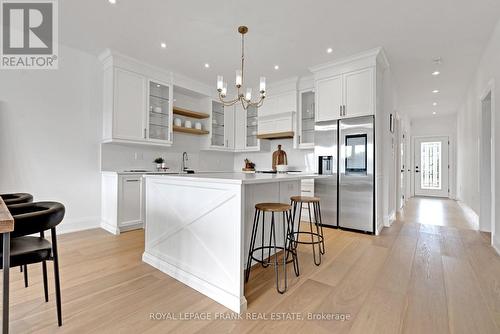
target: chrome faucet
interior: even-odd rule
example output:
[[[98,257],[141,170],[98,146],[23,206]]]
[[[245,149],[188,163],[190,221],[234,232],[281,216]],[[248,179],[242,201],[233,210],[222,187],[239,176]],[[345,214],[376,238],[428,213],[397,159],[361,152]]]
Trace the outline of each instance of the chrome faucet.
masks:
[[[187,164],[188,158],[187,152],[183,152],[182,157],[182,172],[186,172],[184,171],[188,170]]]

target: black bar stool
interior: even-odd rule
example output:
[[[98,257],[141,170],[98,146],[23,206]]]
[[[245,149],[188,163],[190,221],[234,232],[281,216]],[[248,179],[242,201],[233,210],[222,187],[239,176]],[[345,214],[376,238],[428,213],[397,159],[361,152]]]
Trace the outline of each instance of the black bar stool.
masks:
[[[296,249],[298,244],[307,244],[312,245],[314,262],[318,267],[321,263],[321,255],[325,254],[324,237],[321,217],[320,198],[316,197],[302,196],[291,196],[291,204],[293,208],[293,222],[295,222],[295,216],[297,212],[297,206],[299,206],[298,211],[298,219],[297,230],[294,230],[292,234],[294,235],[293,239],[294,247],[292,248]],[[301,231],[300,229],[303,204],[307,204],[309,219],[310,231]],[[311,241],[300,241],[300,235],[310,236]],[[311,203],[313,207],[313,214],[311,214]],[[315,224],[316,232],[312,231]],[[316,252],[316,245],[318,245],[318,252]]]
[[[245,282],[248,282],[251,268],[252,260],[258,262],[264,267],[268,267],[271,250],[274,250],[274,264],[276,276],[276,289],[282,295],[287,289],[287,274],[286,263],[293,262],[295,274],[299,276],[298,258],[295,250],[292,249],[293,235],[289,233],[293,231],[292,209],[291,205],[278,203],[259,203],[255,205],[255,211],[248,257],[245,276]],[[282,213],[283,231],[283,246],[277,246],[276,241],[275,213]],[[264,235],[265,213],[271,211],[271,217],[269,241],[268,245],[264,245]],[[280,277],[277,250],[283,250],[284,289],[282,289],[280,283]],[[262,223],[261,246],[255,248],[260,215],[262,212]],[[254,257],[254,253],[260,251],[261,259]],[[267,259],[264,258],[264,249],[268,250]],[[288,259],[291,253],[293,259]]]
[[[63,221],[65,213],[65,208],[61,203],[53,202],[37,202],[35,203],[30,203],[11,205],[8,208],[14,220],[14,230],[11,234],[10,247],[10,267],[21,266],[29,264],[38,263],[52,260],[54,263],[54,272],[58,325],[62,327],[61,297],[59,271],[59,264],[57,243],[56,226]],[[48,302],[48,292],[46,267],[44,264],[43,269],[43,277],[45,297],[45,301]],[[44,231],[50,230],[52,243],[44,238]],[[40,237],[29,236],[36,233],[40,233]],[[0,257],[3,261],[3,251]]]

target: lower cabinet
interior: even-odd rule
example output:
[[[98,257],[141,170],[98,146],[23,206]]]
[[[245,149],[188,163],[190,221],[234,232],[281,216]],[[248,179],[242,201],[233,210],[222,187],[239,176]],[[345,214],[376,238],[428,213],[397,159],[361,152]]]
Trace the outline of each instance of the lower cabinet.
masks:
[[[101,227],[113,234],[119,234],[125,231],[142,228],[143,226],[143,209],[142,205],[143,193],[143,184],[141,175],[129,174],[118,174],[115,172],[102,172],[102,189],[101,218]]]
[[[310,197],[314,196],[314,179],[304,179],[302,180],[301,181],[301,196],[305,196]],[[309,221],[309,217],[308,204],[303,202],[302,207],[302,212],[301,219],[304,221]],[[310,214],[313,215],[313,211],[312,210]],[[313,209],[311,205],[311,210]]]

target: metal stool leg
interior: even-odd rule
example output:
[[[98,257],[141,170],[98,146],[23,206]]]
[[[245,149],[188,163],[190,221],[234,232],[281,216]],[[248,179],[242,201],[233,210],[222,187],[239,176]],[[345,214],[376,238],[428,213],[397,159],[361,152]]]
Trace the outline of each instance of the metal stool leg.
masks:
[[[322,241],[320,245],[322,246],[321,249],[321,253],[324,254],[325,254],[325,249],[324,238],[322,220],[320,207],[320,203],[318,202],[314,204],[316,204],[317,218],[317,228],[319,227],[318,233],[321,237],[321,241]]]
[[[287,250],[287,260],[288,258],[288,254],[291,253],[293,262],[294,270],[296,277],[300,275],[298,260],[298,258],[296,250],[295,251],[293,247],[294,233],[294,227],[291,210],[286,212],[287,227],[287,241],[289,241],[288,246],[287,246],[285,242],[285,246]]]
[[[262,267],[267,268],[269,264],[270,251],[270,247],[268,250],[268,256],[266,261],[264,261],[264,248],[261,249],[261,258],[262,264],[261,262]],[[262,247],[266,244],[264,244],[265,228],[265,213],[263,210],[262,215],[262,228],[261,243],[261,247]],[[271,237],[270,235],[269,246],[271,245]]]
[[[287,287],[286,278],[286,257],[283,253],[284,259],[285,275],[285,285],[284,289],[281,289],[280,281],[279,268],[277,249],[276,242],[276,234],[275,221],[275,217],[274,212],[272,212],[271,221],[271,234],[273,242],[274,254],[274,263],[276,278],[276,288],[279,293],[282,294],[286,291]]]
[[[249,278],[252,260],[252,256],[255,243],[257,229],[258,227],[258,223],[259,215],[260,211],[256,209],[255,211],[252,229],[251,239],[250,243],[248,256],[247,261],[247,265],[245,275],[245,282],[248,282]]]
[[[322,246],[318,245],[318,260],[316,254],[316,249],[315,245],[313,227],[313,223],[311,214],[311,210],[310,203],[308,203],[308,209],[309,221],[311,237],[311,241],[313,253],[313,256],[315,265],[319,266],[321,263],[321,247]]]
[[[42,264],[43,281],[44,287],[44,293],[45,301],[47,302],[49,301],[48,290],[47,270],[47,268],[46,261],[43,261]]]

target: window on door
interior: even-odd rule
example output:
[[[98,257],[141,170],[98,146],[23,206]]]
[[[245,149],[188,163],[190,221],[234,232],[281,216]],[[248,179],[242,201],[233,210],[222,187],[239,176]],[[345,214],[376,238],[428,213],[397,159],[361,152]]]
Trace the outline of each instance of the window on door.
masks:
[[[422,142],[420,147],[421,153],[421,188],[428,190],[442,190],[442,142]]]

